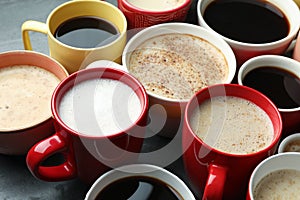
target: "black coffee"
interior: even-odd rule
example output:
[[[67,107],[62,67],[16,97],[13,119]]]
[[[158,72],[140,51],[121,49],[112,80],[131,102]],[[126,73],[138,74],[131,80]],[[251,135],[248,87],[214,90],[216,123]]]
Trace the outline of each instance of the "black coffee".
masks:
[[[277,107],[286,109],[300,107],[300,79],[296,75],[289,72],[285,70],[275,67],[269,67],[260,67],[252,70],[244,77],[243,81],[243,85],[245,85],[255,89],[261,92],[271,99]]]
[[[207,24],[218,33],[226,37],[237,41],[249,43],[266,43],[276,41],[287,36],[289,32],[289,23],[284,13],[278,8],[267,1],[263,0],[215,0],[209,4],[205,10],[203,17]]]
[[[55,38],[63,43],[73,47],[84,48],[93,48],[98,46],[102,46],[110,43],[117,38],[119,33],[117,28],[110,22],[102,18],[94,16],[79,16],[81,17],[76,17],[68,20],[62,23],[56,30],[54,34]]]
[[[182,199],[176,191],[166,184],[157,179],[146,177],[132,177],[128,178],[124,178],[112,183],[104,188],[101,192],[97,195],[96,200],[161,200],[159,199],[166,200],[177,200]]]

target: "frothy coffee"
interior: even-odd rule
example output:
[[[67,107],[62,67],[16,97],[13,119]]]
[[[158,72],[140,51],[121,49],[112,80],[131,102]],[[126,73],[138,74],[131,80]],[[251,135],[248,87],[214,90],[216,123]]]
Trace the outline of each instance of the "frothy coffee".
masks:
[[[147,92],[153,93],[167,98],[185,100],[191,98],[194,93],[207,86],[219,83],[224,83],[228,75],[228,64],[222,52],[209,42],[199,37],[187,34],[173,33],[156,36],[145,41],[131,53],[129,60],[128,67],[129,71],[138,79],[142,82]]]
[[[219,96],[207,100],[200,104],[200,106],[195,109],[190,120],[191,127],[194,133],[207,144],[223,152],[234,154],[247,154],[256,152],[270,145],[273,139],[273,128],[272,123],[268,115],[259,107],[253,103],[245,99],[231,96]]]
[[[146,10],[155,11],[159,11],[170,10],[178,7],[184,3],[186,1],[184,0],[150,0],[152,1],[146,0],[127,0],[129,3],[136,7]]]
[[[142,110],[140,101],[138,97],[131,87],[117,80],[105,79],[94,79],[76,83],[71,89],[66,92],[62,98],[58,108],[59,114],[63,122],[72,129],[83,134],[93,136],[99,136],[115,134],[128,128],[136,121],[141,114],[141,110]]]
[[[263,178],[258,184],[254,190],[254,199],[257,200],[278,199],[298,200],[300,196],[300,171],[288,169],[284,169],[286,170],[280,170],[272,172]]]
[[[16,130],[26,128],[37,124],[51,117],[50,101],[53,91],[60,81],[54,74],[44,69],[35,66],[21,65],[17,65],[15,66],[0,68],[0,129],[8,131],[11,130]]]

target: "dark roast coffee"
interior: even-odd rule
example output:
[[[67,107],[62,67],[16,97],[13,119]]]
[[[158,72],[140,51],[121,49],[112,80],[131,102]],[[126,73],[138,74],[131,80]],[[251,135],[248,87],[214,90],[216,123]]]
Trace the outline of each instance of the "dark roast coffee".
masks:
[[[61,42],[65,44],[73,47],[84,48],[93,48],[98,46],[102,46],[110,43],[118,37],[118,29],[110,22],[102,18],[94,16],[81,16],[79,17],[72,18],[62,23],[56,30],[54,34],[55,38]]]
[[[96,200],[129,200],[127,199],[134,200],[157,200],[161,199],[168,200],[177,200],[182,199],[177,192],[168,185],[156,179],[148,177],[128,177],[130,178],[125,178],[114,182],[107,186],[97,195]]]
[[[284,70],[277,67],[272,67],[265,66],[267,67],[261,67],[254,69],[247,73],[243,80],[243,85],[245,85],[255,89],[261,92],[271,99],[277,107],[287,109],[300,107],[300,79],[296,75]]]
[[[278,8],[267,1],[263,0],[213,0],[207,7],[204,12],[203,17],[207,24],[218,33],[228,38],[241,42],[252,43],[256,43],[256,44],[272,42],[282,39],[288,35],[289,31],[289,23],[287,18],[283,12]]]

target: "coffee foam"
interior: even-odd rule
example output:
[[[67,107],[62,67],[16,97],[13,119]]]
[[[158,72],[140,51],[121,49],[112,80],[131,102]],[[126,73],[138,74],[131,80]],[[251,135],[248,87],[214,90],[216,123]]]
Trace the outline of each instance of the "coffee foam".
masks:
[[[72,129],[83,134],[93,136],[110,135],[126,129],[134,123],[137,120],[141,113],[141,104],[139,99],[135,92],[127,85],[119,81],[108,79],[93,79],[75,84],[70,90],[66,92],[61,100],[59,107],[59,114],[63,122]]]
[[[0,130],[16,130],[29,127],[37,124],[51,117],[51,113],[50,102],[53,91],[60,81],[54,74],[44,69],[35,66],[21,65],[17,65],[15,66],[0,68]]]
[[[184,3],[186,1],[184,0],[150,0],[152,1],[146,0],[127,0],[129,3],[139,8],[152,11],[159,11],[170,10],[178,7]]]
[[[265,148],[265,147],[269,146],[273,139],[273,128],[271,120],[263,110],[250,101],[241,98],[230,96],[225,97],[221,96],[204,101],[199,107],[197,107],[194,111],[190,120],[192,129],[197,136],[209,145],[221,151],[233,154],[244,154],[253,153]]]
[[[173,99],[188,99],[197,91],[209,85],[226,82],[225,81],[228,75],[228,67],[227,62],[223,54],[217,48],[207,41],[201,38],[187,34],[172,33],[163,35],[156,36],[147,40],[134,50],[130,56],[128,68],[130,72],[142,82],[147,91],[162,96]]]
[[[272,172],[263,178],[258,184],[254,190],[254,199],[257,200],[279,199],[298,200],[300,196],[300,171],[288,169],[284,169],[286,170],[280,170]]]

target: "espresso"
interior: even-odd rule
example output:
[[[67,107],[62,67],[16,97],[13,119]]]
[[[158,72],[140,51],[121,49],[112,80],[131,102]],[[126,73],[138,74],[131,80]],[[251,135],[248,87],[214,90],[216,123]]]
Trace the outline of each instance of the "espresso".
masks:
[[[78,17],[74,17],[62,23],[56,30],[54,34],[54,37],[61,42],[65,44],[73,47],[84,48],[92,48],[109,44],[117,38],[119,34],[119,32],[116,26],[107,20],[99,17],[93,16],[82,16]]]
[[[225,82],[228,75],[228,64],[222,52],[209,42],[199,37],[187,34],[173,33],[156,36],[145,41],[134,50],[129,57],[128,66],[129,71],[138,79],[142,82],[147,92],[159,95],[167,98],[185,100],[191,98],[194,93],[206,86]]]
[[[182,5],[185,1],[186,0],[150,0],[152,1],[146,0],[126,0],[132,5],[141,9],[153,11],[161,11],[174,9]]]
[[[194,133],[207,144],[220,151],[233,154],[247,154],[257,152],[269,146],[272,142],[274,133],[272,123],[268,115],[260,107],[249,101],[241,98],[230,96],[224,97],[223,95],[218,97],[214,97],[205,101],[195,108],[190,119],[190,124]]]
[[[286,143],[288,144],[284,147],[283,152],[300,152],[300,139],[298,140],[292,141],[288,143]]]
[[[8,131],[21,129],[30,127],[39,123],[51,117],[50,101],[53,91],[60,81],[54,74],[44,69],[35,66],[21,65],[17,65],[15,66],[0,68],[0,131],[6,130]]]
[[[114,182],[104,188],[97,196],[95,200],[123,200],[127,199],[134,200],[156,200],[160,199],[173,200],[183,200],[183,198],[170,186],[160,180],[148,177],[144,177],[136,177],[124,178]]]
[[[279,199],[298,200],[300,196],[300,171],[288,169],[284,169],[286,170],[280,170],[272,172],[263,178],[254,189],[254,199],[257,200],[275,199]]]
[[[258,43],[256,44],[272,42],[285,38],[288,34],[290,29],[288,19],[282,11],[274,5],[267,1],[263,0],[213,0],[207,7],[204,12],[203,17],[207,24],[218,33],[228,38],[241,42],[252,43]]]
[[[58,108],[59,115],[63,122],[72,129],[83,134],[93,136],[105,136],[117,133],[130,127],[138,118],[141,114],[141,110],[142,110],[140,101],[137,95],[132,88],[120,81],[101,78],[103,79],[93,79],[77,83],[63,95]]]
[[[265,67],[260,67],[252,70],[246,74],[243,80],[243,84],[247,86],[251,87],[261,92],[270,98],[274,102],[277,107],[287,109],[300,107],[300,97],[299,93],[300,89],[300,78],[294,74],[290,72],[280,68],[271,66],[267,66]]]

